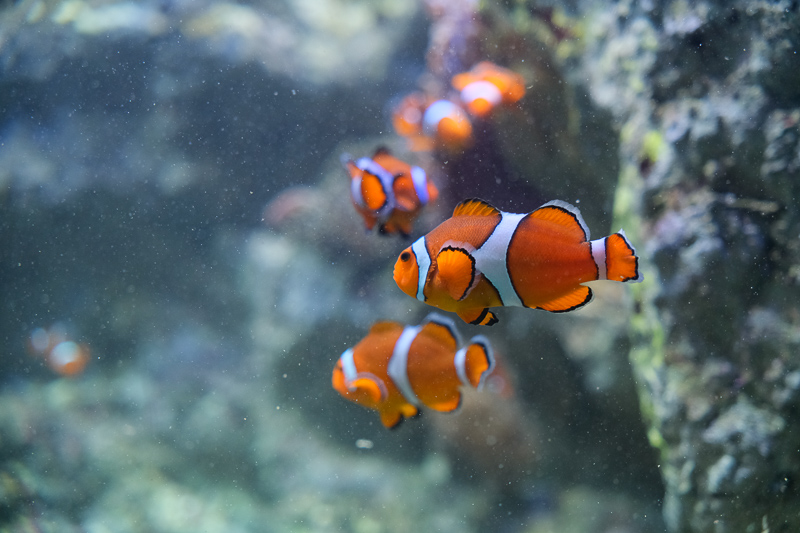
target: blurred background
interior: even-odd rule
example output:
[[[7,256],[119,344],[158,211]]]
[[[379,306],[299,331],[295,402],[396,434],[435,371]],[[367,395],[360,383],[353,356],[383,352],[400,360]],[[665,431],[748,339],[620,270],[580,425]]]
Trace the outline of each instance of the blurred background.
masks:
[[[773,64],[792,72],[792,52],[764,46],[798,29],[796,10],[690,7],[678,2],[564,2],[335,0],[203,1],[24,0],[0,3],[0,341],[0,532],[219,532],[276,531],[605,532],[706,531],[725,512],[719,496],[752,492],[790,508],[796,460],[782,454],[799,388],[790,295],[796,290],[796,247],[785,245],[798,223],[791,202],[797,170],[797,93],[789,73],[757,77],[757,59],[720,37],[739,30]],[[502,321],[489,329],[457,322],[462,336],[487,335],[500,356],[504,391],[468,391],[457,414],[424,413],[388,432],[374,413],[341,398],[330,385],[334,362],[379,319],[418,324],[432,309],[399,292],[390,275],[398,253],[451,214],[459,200],[481,196],[507,212],[527,212],[554,198],[576,204],[596,239],[624,227],[643,259],[644,287],[596,285],[594,302],[576,313],[558,314],[513,308],[497,310]],[[475,124],[468,148],[417,151],[392,128],[392,112],[411,91],[447,94],[450,78],[481,60],[491,60],[524,76],[527,94],[517,104]],[[370,156],[379,145],[426,171],[441,193],[416,223],[411,239],[367,233],[349,198],[349,179],[339,155]],[[790,287],[776,306],[729,301],[740,287],[766,287],[776,279]],[[787,323],[759,367],[743,356],[781,316]],[[737,95],[721,103],[707,97],[719,83]],[[768,374],[777,389],[748,389]],[[696,237],[709,227],[722,248]],[[785,21],[770,34],[762,29],[772,19]],[[770,181],[775,187],[766,193],[753,176]],[[749,266],[771,256],[772,268]],[[763,128],[742,126],[755,116]]]

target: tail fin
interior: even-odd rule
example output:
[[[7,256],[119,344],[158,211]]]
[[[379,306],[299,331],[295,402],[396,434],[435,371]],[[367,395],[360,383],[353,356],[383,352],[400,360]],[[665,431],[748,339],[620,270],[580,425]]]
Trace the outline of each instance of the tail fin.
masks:
[[[464,385],[469,385],[479,389],[482,385],[486,378],[493,370],[495,366],[495,362],[493,352],[488,340],[483,335],[478,335],[470,340],[470,344],[461,349],[457,352],[455,362],[458,375]]]
[[[606,279],[615,281],[626,282],[642,282],[643,276],[639,269],[639,261],[634,248],[628,240],[623,230],[622,230],[605,238],[605,261]]]

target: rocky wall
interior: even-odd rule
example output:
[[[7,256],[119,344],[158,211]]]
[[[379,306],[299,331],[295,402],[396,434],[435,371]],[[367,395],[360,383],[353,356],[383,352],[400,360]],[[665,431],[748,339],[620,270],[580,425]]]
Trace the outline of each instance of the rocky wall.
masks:
[[[796,2],[623,2],[580,2],[585,47],[574,75],[584,77],[593,101],[612,112],[620,133],[620,180],[615,206],[616,218],[633,227],[642,252],[646,280],[638,292],[631,354],[651,443],[660,451],[660,468],[666,487],[663,513],[670,531],[794,531],[800,527],[797,484],[799,427],[797,413],[800,390],[798,240],[800,232],[800,144],[797,40],[800,16]]]

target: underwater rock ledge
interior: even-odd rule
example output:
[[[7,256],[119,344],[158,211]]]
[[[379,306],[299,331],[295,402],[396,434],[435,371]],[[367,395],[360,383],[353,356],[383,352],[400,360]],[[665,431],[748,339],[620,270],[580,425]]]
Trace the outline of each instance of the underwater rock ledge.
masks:
[[[800,361],[799,273],[800,195],[800,100],[796,46],[800,17],[797,2],[588,2],[580,4],[586,47],[579,67],[597,104],[610,110],[620,126],[621,173],[615,208],[618,221],[641,230],[634,238],[643,252],[646,282],[639,288],[631,355],[651,442],[661,453],[660,467],[666,486],[664,517],[670,531],[797,531],[800,527],[797,481],[800,462],[797,450]]]

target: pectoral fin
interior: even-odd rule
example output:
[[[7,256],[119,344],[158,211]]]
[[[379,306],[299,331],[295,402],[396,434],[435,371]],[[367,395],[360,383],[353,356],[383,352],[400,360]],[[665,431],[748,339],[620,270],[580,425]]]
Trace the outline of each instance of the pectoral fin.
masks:
[[[354,380],[349,384],[348,389],[352,392],[360,393],[376,404],[385,399],[380,386],[376,381],[368,377],[362,377]]]
[[[456,301],[464,300],[474,285],[475,280],[478,274],[473,256],[467,250],[454,246],[444,246],[437,256],[436,260],[438,276],[438,281],[443,289]]]

